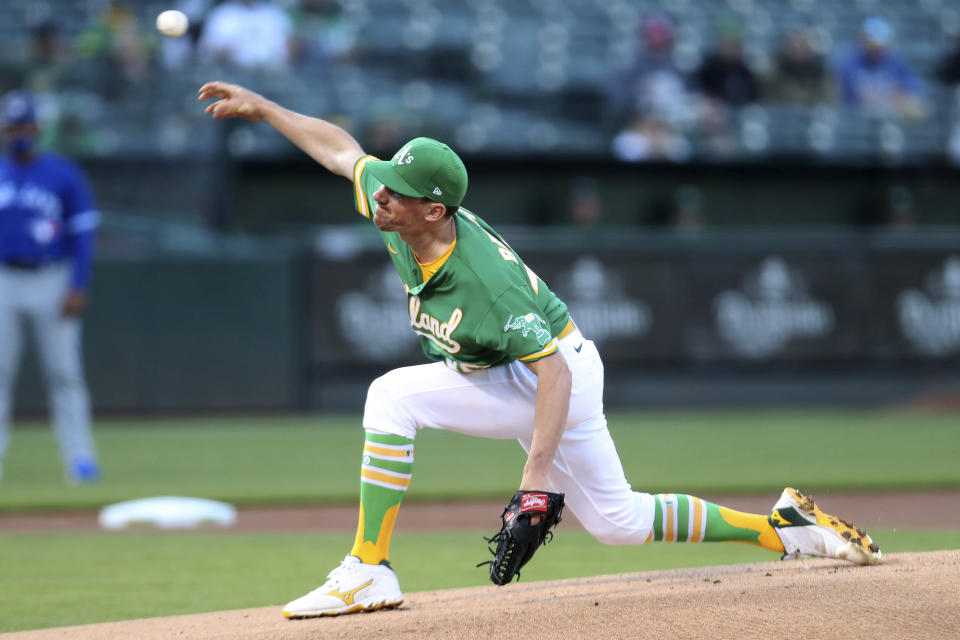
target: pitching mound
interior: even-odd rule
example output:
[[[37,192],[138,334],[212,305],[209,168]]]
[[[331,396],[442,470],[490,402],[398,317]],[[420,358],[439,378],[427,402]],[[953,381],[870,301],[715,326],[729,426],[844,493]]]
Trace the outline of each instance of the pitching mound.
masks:
[[[866,639],[956,637],[960,624],[957,596],[960,591],[960,550],[941,552],[892,555],[879,567],[859,567],[827,560],[777,562],[627,574],[550,582],[515,583],[505,587],[483,587],[407,594],[407,602],[398,610],[330,618],[288,621],[281,617],[280,606],[42,630],[4,635],[5,639],[109,640],[116,638],[159,639],[180,638],[237,640],[241,639],[390,638],[471,638],[515,640],[526,635],[574,638],[753,638],[766,637]]]

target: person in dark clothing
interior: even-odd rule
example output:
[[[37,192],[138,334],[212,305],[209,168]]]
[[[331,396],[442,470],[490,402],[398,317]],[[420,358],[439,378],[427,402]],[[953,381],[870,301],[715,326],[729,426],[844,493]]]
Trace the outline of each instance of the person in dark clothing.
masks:
[[[740,107],[756,101],[759,97],[758,84],[755,75],[744,59],[741,32],[737,26],[729,24],[721,28],[717,47],[705,59],[696,74],[697,86],[704,95],[732,107]]]

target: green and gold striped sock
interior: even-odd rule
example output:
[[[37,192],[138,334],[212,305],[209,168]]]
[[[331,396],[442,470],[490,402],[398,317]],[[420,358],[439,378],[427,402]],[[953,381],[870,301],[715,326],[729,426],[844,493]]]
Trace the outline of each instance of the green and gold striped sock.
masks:
[[[711,503],[697,497],[683,494],[654,494],[655,504],[655,513],[653,530],[646,541],[685,542],[702,542],[723,541],[747,543],[783,553],[784,549],[779,537],[765,515],[750,514],[737,511]]]
[[[414,458],[413,440],[405,437],[367,431],[362,460],[360,508],[358,528],[353,548],[350,553],[368,564],[379,564],[388,560],[390,542],[400,504],[410,483]]]

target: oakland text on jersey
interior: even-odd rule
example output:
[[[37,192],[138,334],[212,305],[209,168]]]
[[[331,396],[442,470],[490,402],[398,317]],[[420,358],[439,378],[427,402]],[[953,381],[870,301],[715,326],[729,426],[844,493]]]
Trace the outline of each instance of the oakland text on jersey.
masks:
[[[438,347],[451,354],[455,354],[460,351],[461,345],[451,337],[452,333],[460,324],[463,318],[463,312],[459,307],[454,309],[448,321],[442,323],[437,319],[425,312],[420,313],[421,301],[420,297],[416,295],[410,295],[408,307],[411,325],[416,333],[433,341]]]

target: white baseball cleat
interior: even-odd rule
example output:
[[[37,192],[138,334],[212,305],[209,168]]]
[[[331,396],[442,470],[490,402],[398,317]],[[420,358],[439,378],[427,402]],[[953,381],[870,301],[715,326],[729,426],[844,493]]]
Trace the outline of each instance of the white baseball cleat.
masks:
[[[882,562],[882,554],[878,546],[864,531],[845,521],[821,511],[811,498],[792,488],[786,488],[767,519],[776,530],[785,548],[785,557],[811,556],[841,559],[860,565],[876,565]]]
[[[389,566],[381,564],[375,565],[361,563],[359,558],[348,554],[341,564],[329,573],[327,580],[323,585],[302,597],[287,604],[283,610],[284,617],[292,619],[325,616],[332,616],[357,612],[367,612],[381,609],[394,608],[402,604],[403,598],[395,572]]]

